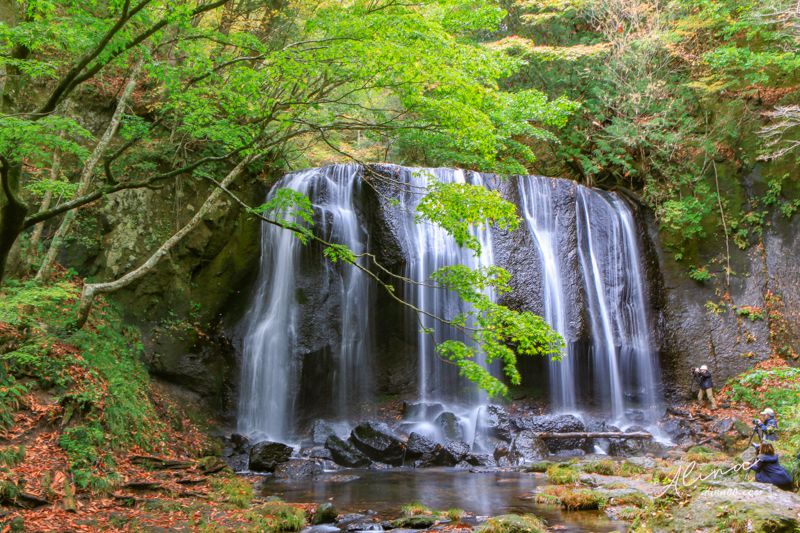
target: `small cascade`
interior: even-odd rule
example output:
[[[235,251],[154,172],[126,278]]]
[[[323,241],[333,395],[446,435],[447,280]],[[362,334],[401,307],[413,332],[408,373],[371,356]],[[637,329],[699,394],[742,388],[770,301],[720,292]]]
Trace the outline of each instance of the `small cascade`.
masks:
[[[569,339],[567,327],[568,322],[566,304],[568,299],[564,292],[562,277],[564,270],[559,255],[559,226],[558,213],[553,209],[554,180],[537,176],[525,176],[519,178],[519,193],[522,214],[533,237],[541,265],[544,318],[563,338]],[[560,362],[551,361],[549,365],[550,395],[553,408],[559,411],[571,412],[576,410],[577,404],[575,385],[576,375],[572,343],[566,342],[565,355]]]
[[[423,282],[423,284],[407,284],[406,298],[416,306],[426,312],[439,317],[451,318],[468,310],[465,304],[453,293],[431,286],[430,275],[441,267],[460,264],[475,268],[492,265],[494,261],[491,234],[488,229],[474,229],[473,234],[481,243],[481,253],[477,256],[470,250],[458,246],[453,238],[435,224],[415,221],[415,209],[421,194],[430,179],[445,183],[467,183],[484,186],[483,176],[475,172],[466,173],[461,170],[439,169],[403,169],[403,180],[407,185],[400,206],[407,253],[406,277]],[[449,339],[468,340],[464,334],[426,315],[421,315],[418,320],[417,334],[418,352],[419,399],[423,402],[432,401],[454,402],[469,405],[479,402],[483,396],[475,386],[465,382],[453,365],[441,360],[435,353],[435,344]]]
[[[337,418],[347,418],[356,402],[365,400],[369,389],[369,304],[371,287],[367,278],[348,265],[333,265],[316,250],[310,262],[303,260],[303,246],[293,232],[265,223],[262,227],[261,265],[256,285],[258,289],[244,322],[242,372],[238,422],[238,430],[244,434],[274,439],[290,439],[295,428],[289,423],[294,417],[304,358],[311,350],[306,333],[322,326],[313,321],[314,314],[303,312],[305,295],[297,290],[305,278],[311,278],[314,289],[327,291],[322,301],[328,316],[334,319],[337,334],[324,341],[324,346],[318,350],[334,359],[330,397],[315,399],[322,405],[330,404]],[[356,253],[364,252],[367,234],[356,212],[354,197],[360,187],[361,167],[354,165],[336,165],[287,175],[274,186],[268,199],[280,188],[288,188],[310,196],[314,208],[315,228],[325,239],[346,245]]]

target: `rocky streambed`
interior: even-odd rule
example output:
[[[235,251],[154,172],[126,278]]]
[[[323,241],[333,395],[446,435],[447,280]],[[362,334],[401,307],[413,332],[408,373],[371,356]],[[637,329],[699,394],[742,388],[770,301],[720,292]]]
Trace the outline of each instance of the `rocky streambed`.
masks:
[[[488,405],[478,416],[466,416],[437,407],[406,403],[400,416],[362,422],[351,429],[322,421],[314,423],[305,439],[294,445],[270,441],[252,442],[238,434],[229,437],[224,454],[236,470],[263,473],[256,491],[263,497],[316,506],[309,522],[320,533],[339,531],[437,530],[474,529],[489,533],[504,533],[546,531],[622,531],[631,526],[644,526],[654,531],[714,531],[725,525],[749,531],[793,531],[800,526],[800,496],[752,481],[752,475],[739,466],[747,457],[748,424],[731,414],[714,416],[702,411],[673,407],[650,429],[673,440],[669,445],[658,439],[541,439],[542,433],[609,432],[640,432],[644,428],[632,425],[622,430],[601,420],[565,415],[537,415],[527,411]]]

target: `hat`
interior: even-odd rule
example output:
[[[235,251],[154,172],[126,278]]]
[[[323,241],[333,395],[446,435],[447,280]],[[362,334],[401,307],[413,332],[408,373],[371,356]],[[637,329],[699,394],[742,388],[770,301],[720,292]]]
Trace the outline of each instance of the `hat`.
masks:
[[[770,415],[770,416],[774,415],[774,413],[773,409],[769,408],[765,408],[760,414],[765,415]]]
[[[707,365],[702,365],[700,368],[700,370],[708,370],[708,369]]]

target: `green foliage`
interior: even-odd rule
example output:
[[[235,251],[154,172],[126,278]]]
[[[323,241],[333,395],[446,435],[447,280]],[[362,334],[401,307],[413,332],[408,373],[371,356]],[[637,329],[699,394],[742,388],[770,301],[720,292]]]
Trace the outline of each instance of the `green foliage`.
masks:
[[[542,461],[540,462],[535,462],[527,466],[526,469],[527,472],[543,473],[546,472],[549,467],[553,465],[553,463],[549,461]]]
[[[479,533],[543,533],[547,530],[542,520],[532,514],[516,515],[503,515],[490,518],[482,525],[475,530]]]
[[[296,231],[296,234],[303,244],[307,243],[310,237],[310,228],[313,224],[313,209],[310,199],[304,194],[288,188],[280,188],[273,191],[271,198],[264,204],[256,208],[254,212],[267,216],[283,227]]]
[[[764,3],[747,0],[682,0],[664,3],[636,0],[629,2],[589,2],[581,0],[534,2],[511,0],[508,32],[492,46],[529,63],[507,81],[510,88],[521,89],[533,86],[553,97],[564,95],[582,103],[558,135],[560,143],[539,152],[542,174],[568,176],[588,184],[610,189],[620,186],[635,192],[656,214],[665,243],[679,261],[685,258],[708,260],[720,250],[723,237],[744,250],[769,220],[757,205],[748,213],[741,198],[753,193],[744,177],[758,160],[789,159],[796,150],[798,83],[800,79],[797,49],[800,42],[791,0]],[[800,209],[800,200],[774,177],[786,171],[766,165],[759,168],[770,185],[764,203],[788,216]],[[703,239],[715,239],[713,247],[702,246]]]
[[[548,481],[557,485],[567,485],[577,483],[580,478],[580,472],[570,465],[565,463],[561,463],[555,464],[547,468],[546,472]]]
[[[0,448],[0,466],[13,467],[21,463],[25,457],[25,448],[22,444],[18,446],[7,446]]]
[[[341,261],[347,263],[355,263],[356,259],[354,252],[344,245],[338,244],[334,244],[324,248],[323,252],[324,256],[334,263]]]
[[[638,465],[627,461],[623,461],[618,467],[617,475],[625,477],[629,477],[638,475],[642,474],[646,471],[644,467]]]
[[[695,281],[699,282],[703,282],[708,281],[713,277],[706,267],[690,267],[689,272],[689,277]]]
[[[736,307],[736,315],[753,321],[759,321],[764,320],[765,316],[765,312],[762,308],[749,306]]]
[[[603,509],[606,503],[607,499],[602,492],[589,489],[579,489],[564,492],[560,497],[561,504],[565,509],[570,511],[581,510],[596,510]]]
[[[402,515],[408,517],[420,515],[427,515],[431,514],[431,510],[427,507],[419,502],[407,504],[401,507],[401,511]]]
[[[164,426],[157,417],[149,396],[149,377],[140,357],[142,346],[136,331],[123,326],[119,315],[111,308],[101,304],[90,326],[78,331],[69,331],[68,326],[76,311],[79,287],[67,281],[58,281],[51,285],[40,285],[34,282],[18,283],[13,281],[4,285],[0,299],[0,321],[21,333],[14,349],[0,355],[0,366],[4,373],[5,385],[0,390],[5,396],[14,395],[17,399],[27,391],[16,382],[17,378],[26,377],[38,387],[55,395],[64,409],[64,424],[72,423],[62,433],[59,443],[67,454],[76,484],[81,488],[108,490],[116,480],[111,451],[134,443],[148,450],[162,442]],[[10,414],[15,406],[3,401],[0,415],[10,423]]]
[[[417,223],[428,221],[440,226],[452,236],[458,245],[472,250],[476,256],[481,254],[481,246],[479,240],[471,233],[473,228],[483,228],[490,225],[502,230],[515,230],[519,225],[519,219],[514,204],[502,199],[498,191],[490,190],[482,186],[460,183],[447,183],[431,180],[428,185],[426,193],[418,204],[416,217]]]
[[[445,516],[454,523],[456,524],[460,523],[461,519],[465,516],[465,511],[462,509],[456,508],[452,508],[445,511]]]
[[[14,422],[13,414],[19,406],[22,398],[28,391],[27,387],[24,384],[17,382],[13,376],[7,374],[7,367],[3,364],[0,368],[3,372],[0,376],[0,428],[5,429],[10,428]]]
[[[479,356],[488,364],[498,360],[508,381],[513,385],[517,385],[522,381],[517,366],[518,356],[552,355],[554,360],[560,359],[560,351],[563,346],[563,339],[540,317],[528,312],[517,312],[495,303],[490,295],[491,291],[498,293],[508,292],[509,273],[498,267],[486,267],[473,270],[461,264],[442,268],[432,274],[432,278],[441,286],[457,294],[462,300],[470,305],[471,309],[460,318],[461,325],[466,329],[471,338],[471,343],[453,340],[444,341],[436,346],[438,356],[457,364],[461,375],[474,382],[493,396],[506,394],[508,389],[504,383],[489,373],[478,361]]]
[[[255,512],[251,514],[255,519],[254,521],[260,525],[262,529],[258,529],[267,533],[290,532],[299,531],[305,526],[306,520],[305,512],[303,510],[286,503],[278,501],[271,501],[255,508]]]
[[[614,475],[617,470],[617,464],[612,460],[607,459],[603,460],[584,463],[579,467],[585,472],[606,475]]]
[[[233,475],[230,476],[218,477],[213,478],[211,482],[212,490],[212,498],[217,501],[228,503],[239,508],[247,508],[251,503],[254,497],[253,484],[246,479]]]

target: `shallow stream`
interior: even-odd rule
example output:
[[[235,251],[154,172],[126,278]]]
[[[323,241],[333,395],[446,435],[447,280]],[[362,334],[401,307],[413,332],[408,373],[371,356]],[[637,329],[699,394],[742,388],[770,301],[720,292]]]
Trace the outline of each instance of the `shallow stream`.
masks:
[[[613,521],[601,512],[591,511],[566,512],[554,506],[537,504],[529,497],[537,487],[544,485],[544,478],[528,473],[494,471],[478,472],[450,469],[424,469],[354,470],[326,474],[313,479],[286,482],[269,479],[264,484],[264,495],[280,497],[286,501],[301,503],[333,503],[340,513],[363,513],[373,511],[382,518],[390,519],[399,516],[401,506],[412,503],[420,503],[433,510],[445,510],[457,508],[478,516],[493,516],[510,513],[532,513],[542,518],[555,530],[569,532],[598,532],[627,531],[626,523]]]

